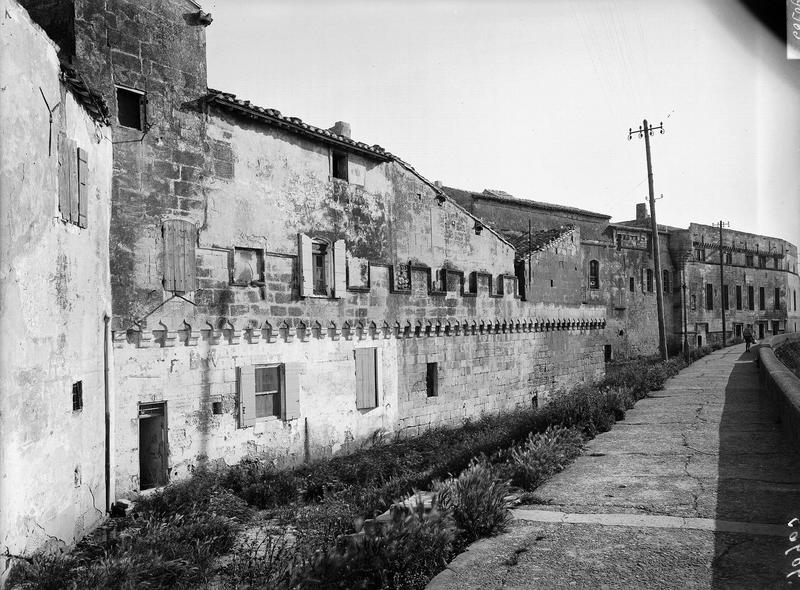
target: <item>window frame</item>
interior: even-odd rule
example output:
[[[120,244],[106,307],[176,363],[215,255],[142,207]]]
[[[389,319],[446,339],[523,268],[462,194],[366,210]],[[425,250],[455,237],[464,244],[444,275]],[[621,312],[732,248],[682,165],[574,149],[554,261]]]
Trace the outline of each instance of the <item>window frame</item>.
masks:
[[[646,271],[646,288],[648,293],[654,292],[654,274],[653,270],[648,268]]]
[[[755,289],[753,285],[747,285],[748,291],[748,311],[755,311]]]
[[[705,311],[713,311],[714,307],[714,303],[713,284],[707,282],[705,289]]]
[[[265,261],[264,250],[259,248],[243,247],[235,246],[230,252],[230,270],[229,283],[233,286],[257,286],[264,283],[265,279]],[[256,269],[253,278],[248,282],[237,280],[236,266],[237,260],[237,253],[241,251],[254,252],[256,259]]]
[[[743,308],[742,301],[742,286],[740,285],[736,285],[736,309],[738,310],[742,310]]]
[[[781,291],[780,287],[775,287],[774,290],[774,309],[776,310],[780,310],[781,308],[781,299],[780,295]]]
[[[283,417],[283,401],[284,395],[283,374],[284,368],[283,364],[276,364],[258,364],[253,366],[256,386],[254,390],[254,396],[256,400],[255,411],[255,420],[274,417],[279,418]],[[258,390],[259,375],[259,371],[269,371],[275,369],[276,390]],[[259,415],[258,397],[275,396],[277,403],[278,410],[276,414],[274,409],[276,404],[273,401],[273,411],[269,414]]]
[[[426,362],[426,398],[439,397],[439,365],[438,361]]]
[[[349,183],[349,155],[346,151],[331,149],[330,152],[330,178]]]
[[[759,288],[759,310],[761,311],[766,310],[766,301],[765,288],[761,285]]]
[[[147,117],[147,92],[127,86],[115,84],[116,118],[118,126],[139,131],[146,131],[148,126]],[[139,116],[139,126],[131,126],[124,123],[120,120],[120,92],[138,96]]]
[[[589,261],[589,265],[588,288],[591,290],[598,290],[600,287],[600,282],[599,278],[600,270],[600,264],[598,260],[594,259]]]

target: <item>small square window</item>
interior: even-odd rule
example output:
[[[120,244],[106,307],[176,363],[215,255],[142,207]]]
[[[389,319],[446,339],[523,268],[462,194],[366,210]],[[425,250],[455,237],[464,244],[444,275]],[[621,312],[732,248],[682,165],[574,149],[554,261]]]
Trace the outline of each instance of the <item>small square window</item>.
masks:
[[[223,412],[223,405],[221,401],[214,401],[216,402],[212,402],[212,414],[215,415],[221,415]]]
[[[255,417],[260,418],[270,416],[281,416],[280,373],[280,366],[274,366],[270,367],[255,367]]]
[[[264,260],[263,251],[258,249],[244,248],[234,248],[232,269],[231,270],[231,284],[242,286],[258,285],[263,284],[264,278]]]
[[[438,397],[438,362],[428,362],[426,368],[426,389],[427,397]]]
[[[119,125],[139,130],[143,130],[145,125],[145,105],[146,101],[144,93],[137,91],[120,87],[117,87],[116,91],[117,101],[117,116]]]
[[[348,170],[348,158],[346,153],[333,151],[332,154],[332,177],[338,179],[345,181],[349,181]]]
[[[72,406],[73,412],[81,411],[83,408],[83,401],[82,380],[72,384]]]

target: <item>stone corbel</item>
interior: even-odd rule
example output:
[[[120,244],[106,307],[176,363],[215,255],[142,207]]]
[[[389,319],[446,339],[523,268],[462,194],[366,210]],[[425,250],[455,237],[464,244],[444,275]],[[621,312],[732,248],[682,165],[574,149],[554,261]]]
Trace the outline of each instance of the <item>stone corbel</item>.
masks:
[[[153,343],[153,336],[152,331],[148,329],[146,323],[142,322],[143,323],[138,324],[134,331],[136,335],[136,342],[137,348],[150,348]]]
[[[377,326],[374,321],[370,321],[367,328],[369,338],[374,340],[378,338],[379,334],[379,330]]]
[[[160,339],[160,343],[161,347],[166,348],[170,348],[175,347],[176,343],[178,339],[177,337],[178,335],[176,331],[170,330],[168,326],[163,322],[159,322],[157,330],[161,335]]]
[[[324,330],[320,322],[315,320],[311,327],[311,334],[313,338],[318,339],[324,339],[327,335],[327,330]]]
[[[308,342],[310,334],[310,331],[307,326],[303,321],[300,321],[295,327],[296,336],[300,342]]]
[[[256,344],[260,342],[262,335],[262,331],[260,327],[256,324],[251,323],[244,331],[247,339],[250,344]]]
[[[184,335],[183,340],[186,346],[197,346],[200,336],[200,331],[193,329],[193,326],[184,320],[181,331]]]
[[[353,334],[353,330],[351,325],[349,321],[345,321],[343,325],[341,330],[342,336],[346,341],[352,340]]]
[[[430,337],[433,333],[433,326],[430,320],[425,320],[425,323],[423,328],[423,332],[425,337]]]
[[[395,328],[386,321],[384,321],[381,328],[381,335],[385,340],[393,336],[395,332]]]
[[[276,342],[279,334],[277,329],[272,326],[269,322],[265,322],[262,328],[263,333],[265,342],[270,344]]]
[[[286,321],[282,321],[278,329],[279,335],[286,343],[291,343],[294,339],[295,334],[293,328]]]
[[[224,321],[221,327],[223,333],[227,338],[230,345],[236,345],[240,344],[242,335],[242,330],[238,329],[233,320],[228,319]]]
[[[424,334],[422,322],[418,320],[414,326],[414,337],[417,338],[422,337]]]
[[[331,321],[328,330],[329,337],[334,341],[338,341],[341,336],[341,329],[337,326],[335,322]]]
[[[222,331],[215,328],[211,322],[206,322],[206,330],[208,334],[207,339],[209,345],[215,345],[219,344],[220,339],[222,335]]]

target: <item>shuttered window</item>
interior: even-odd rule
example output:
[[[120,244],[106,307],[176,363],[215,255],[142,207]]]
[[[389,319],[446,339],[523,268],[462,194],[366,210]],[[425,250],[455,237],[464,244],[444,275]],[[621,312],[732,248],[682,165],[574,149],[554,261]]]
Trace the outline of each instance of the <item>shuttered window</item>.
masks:
[[[288,363],[276,365],[248,365],[237,367],[239,422],[241,428],[252,426],[259,420],[274,417],[285,420],[291,420],[299,417],[299,363]]]
[[[371,409],[377,407],[378,403],[377,398],[377,348],[360,348],[355,350],[356,399],[356,405],[358,409]]]
[[[68,138],[62,133],[59,137],[58,154],[58,185],[59,207],[61,218],[65,221],[83,227],[87,227],[88,211],[88,187],[89,183],[88,160],[88,153],[83,149],[78,147],[75,141]]]
[[[304,297],[318,296],[327,297],[341,297],[345,294],[347,285],[346,272],[346,249],[345,240],[336,240],[330,247],[326,241],[312,238],[304,234],[298,234],[298,265],[300,273],[300,295]]]
[[[187,292],[196,290],[196,261],[195,257],[196,227],[188,220],[167,220],[163,222],[162,233],[164,245],[164,290],[174,292]]]

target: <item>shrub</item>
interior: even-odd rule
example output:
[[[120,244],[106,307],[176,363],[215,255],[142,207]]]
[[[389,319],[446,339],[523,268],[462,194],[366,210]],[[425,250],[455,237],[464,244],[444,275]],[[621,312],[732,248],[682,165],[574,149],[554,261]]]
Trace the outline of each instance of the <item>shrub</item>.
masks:
[[[224,576],[221,580],[223,587],[236,589],[243,588],[269,588],[273,590],[282,590],[290,588],[295,563],[297,559],[297,550],[292,546],[283,529],[264,527],[239,542],[236,546],[229,563],[222,568]]]
[[[435,486],[438,504],[453,516],[457,527],[463,534],[465,541],[470,542],[482,537],[493,535],[504,530],[510,520],[508,497],[510,493],[509,482],[498,479],[498,475],[492,467],[485,459],[475,459],[457,478],[451,478]]]
[[[579,454],[583,443],[583,438],[577,428],[551,427],[543,433],[531,433],[526,441],[521,444],[511,448],[507,455],[507,472],[513,484],[528,490],[533,490],[546,478],[562,470],[569,461]]]
[[[432,576],[444,567],[451,556],[455,532],[453,520],[435,501],[428,512],[419,501],[414,508],[396,506],[391,509],[391,520],[383,526],[371,527],[360,534],[347,537],[338,546],[318,552],[307,560],[302,570],[296,573],[293,583],[295,587],[306,589],[355,589],[364,588],[409,589],[423,589]]]
[[[300,483],[291,469],[277,469],[267,462],[255,459],[246,459],[241,462],[226,469],[220,479],[220,484],[242,498],[250,505],[262,509],[291,503],[298,498]]]

